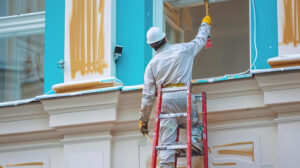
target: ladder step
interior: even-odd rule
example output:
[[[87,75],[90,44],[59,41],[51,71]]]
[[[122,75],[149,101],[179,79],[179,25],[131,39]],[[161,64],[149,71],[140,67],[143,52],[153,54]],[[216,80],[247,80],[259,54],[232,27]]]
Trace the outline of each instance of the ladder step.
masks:
[[[157,150],[175,150],[176,152],[177,157],[186,157],[186,154],[187,144],[183,142],[178,142],[172,145],[157,146],[156,149]],[[203,154],[202,150],[200,150],[193,145],[191,146],[192,148],[192,156],[203,156]]]
[[[172,87],[162,88],[162,92],[168,92],[183,91],[187,91],[187,86],[182,86],[184,87]]]
[[[193,95],[195,96],[196,102],[201,102],[202,100],[202,94],[195,94],[197,95]]]
[[[171,113],[169,114],[160,114],[159,118],[162,118],[160,119],[164,118],[168,118],[181,117],[186,117],[187,115],[187,113]]]
[[[173,144],[175,145],[170,145],[158,146],[157,145],[156,150],[171,150],[186,149],[187,147],[187,145],[185,144]]]

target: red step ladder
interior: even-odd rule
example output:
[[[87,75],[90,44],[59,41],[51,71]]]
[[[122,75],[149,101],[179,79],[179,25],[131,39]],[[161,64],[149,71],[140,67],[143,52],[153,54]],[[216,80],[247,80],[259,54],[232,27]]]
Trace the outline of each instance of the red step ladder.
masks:
[[[162,85],[159,85],[157,91],[157,97],[155,122],[154,135],[153,147],[152,152],[152,157],[151,168],[156,168],[157,156],[157,150],[167,150],[172,149],[176,150],[175,161],[175,168],[177,167],[177,157],[186,157],[187,163],[187,168],[192,168],[192,155],[199,155],[203,156],[204,164],[204,168],[208,168],[208,155],[207,132],[207,115],[206,96],[206,92],[203,91],[201,95],[197,95],[196,98],[201,101],[202,99],[202,117],[203,133],[202,135],[203,151],[200,151],[192,145],[192,134],[191,130],[192,126],[192,110],[191,97],[192,95],[191,90],[192,86],[190,82],[186,86],[180,87],[174,87],[162,88]],[[159,135],[160,123],[160,118],[166,118],[169,117],[187,117],[187,143],[178,143],[179,137],[179,128],[177,128],[177,140],[176,138],[177,143],[173,145],[163,146],[158,146]],[[184,91],[185,89],[187,92],[187,112],[185,113],[165,114],[161,114],[162,98],[162,92],[169,92]]]

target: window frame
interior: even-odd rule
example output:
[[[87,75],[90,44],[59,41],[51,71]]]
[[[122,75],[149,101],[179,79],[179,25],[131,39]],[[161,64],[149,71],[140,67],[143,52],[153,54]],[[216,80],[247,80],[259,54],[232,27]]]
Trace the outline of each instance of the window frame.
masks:
[[[229,80],[239,78],[248,78],[253,73],[250,71],[254,70],[252,68],[255,67],[255,63],[251,68],[252,62],[252,44],[251,46],[252,34],[251,23],[252,15],[251,17],[252,10],[252,6],[251,1],[253,0],[248,0],[249,10],[248,16],[249,16],[249,58],[249,67],[245,68],[245,72],[246,70],[250,70],[245,73],[242,72],[242,74],[236,73],[238,74],[224,74],[225,79],[221,76],[215,76],[209,77],[209,79],[219,79],[221,78],[225,80]],[[156,26],[162,28],[163,31],[165,27],[163,13],[163,1],[165,0],[157,0],[153,2],[153,26]],[[193,79],[193,81],[199,80],[202,81],[206,81],[208,78],[204,78],[202,79]],[[155,52],[153,51],[152,53],[154,57]],[[227,77],[228,75],[232,76],[228,78]]]
[[[18,15],[5,16],[1,17],[0,18],[0,38],[13,38],[14,42],[14,45],[17,46],[17,37],[20,36],[39,34],[44,33],[45,35],[45,11],[41,12],[37,12]],[[21,94],[20,83],[17,83],[15,88],[18,95],[16,96],[16,100],[12,100],[15,101],[25,100],[27,98],[23,99],[21,98]],[[17,57],[19,56],[18,51],[13,50],[13,57]],[[10,102],[6,100],[2,102],[0,103]]]

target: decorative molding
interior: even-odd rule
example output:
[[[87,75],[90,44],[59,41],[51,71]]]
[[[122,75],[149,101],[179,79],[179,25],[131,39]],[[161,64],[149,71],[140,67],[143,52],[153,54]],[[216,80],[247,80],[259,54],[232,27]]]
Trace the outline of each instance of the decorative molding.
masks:
[[[283,84],[277,85],[263,86],[260,88],[264,91],[274,91],[287,89],[291,89],[300,88],[300,83],[292,83],[290,84]]]
[[[45,118],[44,119],[49,117],[48,114],[42,113],[38,114],[34,114],[22,115],[18,116],[6,117],[1,117],[0,119],[0,123],[8,122],[17,121],[28,120],[37,119],[41,119]]]
[[[1,17],[0,20],[0,37],[9,36],[13,35],[11,34],[16,34],[21,35],[34,33],[39,32],[44,32],[45,26],[45,12],[39,12],[35,13],[26,14],[11,16],[5,17]]]
[[[236,91],[230,92],[214,93],[207,96],[208,99],[225,98],[230,97],[240,96],[251,95],[263,94],[263,91],[259,89],[254,89],[250,90],[246,90]]]
[[[264,121],[260,122],[247,123],[237,124],[232,124],[216,126],[209,126],[209,123],[208,125],[208,129],[209,131],[220,130],[232,129],[241,128],[258,127],[267,126],[276,125],[277,122],[275,121]]]
[[[0,147],[0,152],[2,153],[7,152],[20,151],[33,150],[46,148],[61,147],[63,146],[63,143],[59,142],[49,142],[45,143],[37,143],[33,145],[32,144],[28,145],[24,144],[25,145],[19,145],[18,147],[18,145],[6,147]]]
[[[291,122],[295,122],[300,121],[300,117],[286,117],[284,118],[280,118],[274,119],[276,123],[282,123]]]
[[[109,135],[103,135],[99,136],[92,136],[86,137],[86,136],[75,138],[69,138],[60,140],[60,142],[65,143],[63,144],[69,143],[67,144],[72,143],[81,143],[85,142],[98,141],[109,141],[113,139],[113,136]]]
[[[94,110],[99,110],[115,108],[117,105],[117,103],[108,103],[104,104],[101,104],[91,105],[76,107],[70,107],[55,109],[51,109],[47,110],[50,115],[60,114],[67,113],[77,112],[81,111]]]

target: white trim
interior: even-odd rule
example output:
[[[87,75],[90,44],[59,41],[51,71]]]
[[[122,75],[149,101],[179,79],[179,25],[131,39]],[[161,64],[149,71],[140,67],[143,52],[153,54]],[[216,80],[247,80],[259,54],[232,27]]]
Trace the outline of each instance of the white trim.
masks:
[[[99,110],[112,109],[116,107],[117,105],[117,103],[107,103],[103,104],[89,105],[77,107],[69,107],[57,109],[48,109],[48,114],[53,115],[58,114],[71,113],[83,111],[94,110]]]
[[[1,153],[5,152],[20,151],[32,150],[48,148],[63,147],[63,144],[60,142],[47,142],[49,143],[44,143],[29,145],[24,145],[8,147],[0,147],[0,151]]]
[[[217,130],[223,130],[232,129],[243,128],[256,127],[271,126],[276,124],[278,123],[274,120],[275,121],[266,121],[250,123],[236,124],[223,125],[217,126],[208,126],[208,130],[210,131]]]
[[[68,143],[70,144],[73,143],[91,142],[92,141],[109,141],[113,139],[113,136],[109,135],[103,135],[101,136],[82,137],[77,138],[63,139],[59,141],[65,144]]]
[[[7,37],[15,35],[20,35],[33,34],[45,32],[45,12],[36,12],[38,13],[34,13],[19,15],[14,16],[2,17],[0,19],[0,37]]]

